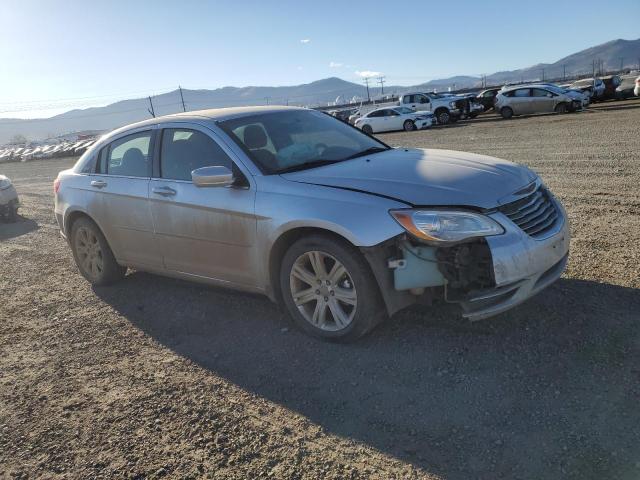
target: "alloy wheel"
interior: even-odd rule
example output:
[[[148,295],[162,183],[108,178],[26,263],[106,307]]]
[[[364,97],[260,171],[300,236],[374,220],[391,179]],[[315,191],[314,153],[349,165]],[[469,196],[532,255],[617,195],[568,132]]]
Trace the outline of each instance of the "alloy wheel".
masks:
[[[99,240],[95,232],[88,228],[84,227],[80,227],[76,232],[75,241],[75,248],[77,257],[80,265],[87,274],[94,279],[97,279],[102,273],[104,269],[104,259],[102,249],[100,245]]]
[[[353,321],[357,308],[357,295],[355,286],[351,276],[343,264],[330,254],[319,251],[309,251],[299,256],[293,264],[290,274],[290,285],[292,298],[301,315],[313,326],[325,331],[336,331],[346,329]]]

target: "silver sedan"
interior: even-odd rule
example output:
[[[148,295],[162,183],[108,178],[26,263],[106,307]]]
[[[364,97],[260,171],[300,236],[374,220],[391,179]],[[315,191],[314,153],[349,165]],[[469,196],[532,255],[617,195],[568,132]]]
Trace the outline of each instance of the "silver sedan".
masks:
[[[81,274],[95,285],[106,285],[125,276],[126,267],[264,294],[284,306],[298,326],[308,333],[326,339],[355,340],[388,316],[414,303],[451,302],[459,304],[465,317],[478,320],[508,310],[557,280],[566,266],[570,236],[565,211],[536,174],[525,167],[486,156],[451,151],[393,148],[321,112],[287,107],[249,107],[193,112],[152,119],[114,131],[91,146],[72,169],[61,172],[55,182],[55,212],[62,234],[68,241]]]

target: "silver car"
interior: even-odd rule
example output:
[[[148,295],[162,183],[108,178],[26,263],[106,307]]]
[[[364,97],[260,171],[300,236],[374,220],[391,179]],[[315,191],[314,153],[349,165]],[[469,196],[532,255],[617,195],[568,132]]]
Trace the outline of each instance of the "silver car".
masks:
[[[495,111],[501,115],[504,119],[509,119],[516,115],[522,115],[538,113],[549,113],[551,112],[562,113],[575,110],[582,107],[582,102],[573,98],[559,89],[540,85],[529,85],[525,86],[509,87],[498,92],[495,99]]]
[[[413,304],[443,301],[460,304],[464,317],[475,320],[506,311],[553,283],[564,272],[569,248],[569,231],[564,209],[534,172],[522,166],[487,156],[450,151],[393,148],[328,115],[311,110],[286,107],[244,107],[193,112],[152,119],[113,131],[90,148],[72,169],[61,172],[55,182],[55,213],[63,236],[67,238],[80,272],[95,285],[105,285],[125,276],[126,267],[264,294],[283,305],[302,330],[325,339],[353,340],[368,332],[385,317]]]

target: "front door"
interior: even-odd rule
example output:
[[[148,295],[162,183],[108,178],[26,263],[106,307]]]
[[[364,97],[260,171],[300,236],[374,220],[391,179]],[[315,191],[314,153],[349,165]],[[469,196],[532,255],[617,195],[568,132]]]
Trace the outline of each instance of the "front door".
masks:
[[[150,201],[156,237],[162,253],[165,268],[171,271],[190,274],[238,284],[251,286],[255,284],[257,262],[255,258],[256,232],[257,225],[254,211],[255,189],[250,186],[248,179],[234,163],[229,154],[215,139],[215,135],[204,127],[188,124],[173,124],[162,130],[158,168],[150,182]],[[233,171],[237,179],[237,185],[223,187],[198,187],[191,182],[191,171],[206,166],[225,166]]]
[[[533,106],[532,112],[536,113],[553,112],[555,109],[557,96],[547,90],[536,88],[531,89],[531,98]]]

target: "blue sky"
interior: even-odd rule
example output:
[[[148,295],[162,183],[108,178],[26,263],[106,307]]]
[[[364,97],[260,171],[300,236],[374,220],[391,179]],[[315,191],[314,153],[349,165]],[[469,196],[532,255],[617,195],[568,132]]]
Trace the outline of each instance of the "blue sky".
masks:
[[[529,66],[541,62],[552,62],[568,54],[615,38],[639,38],[640,0],[618,0],[613,4],[584,0],[523,2],[499,0],[444,2],[400,2],[314,0],[154,1],[3,0],[0,18],[0,117],[49,116],[71,108],[110,103],[115,100],[171,91],[179,84],[186,88],[216,88],[224,86],[271,85],[294,85],[332,76],[360,82],[359,72],[382,72],[389,84],[410,85],[457,74],[478,74]]]

